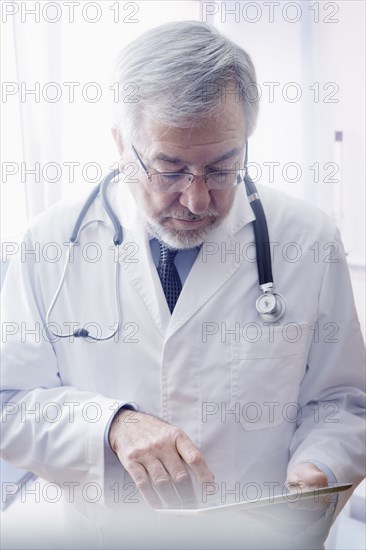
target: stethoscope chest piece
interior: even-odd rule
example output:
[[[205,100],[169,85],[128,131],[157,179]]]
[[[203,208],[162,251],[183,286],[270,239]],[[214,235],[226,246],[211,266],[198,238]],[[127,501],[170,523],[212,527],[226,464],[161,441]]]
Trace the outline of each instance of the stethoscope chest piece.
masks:
[[[279,320],[284,316],[286,308],[286,302],[283,296],[277,293],[268,292],[264,292],[256,301],[256,308],[261,318],[264,322],[272,323]]]
[[[270,246],[270,241],[265,214],[256,188],[251,178],[247,174],[244,178],[248,200],[254,213],[255,217],[253,221],[253,225],[256,247],[257,268],[258,272],[259,287],[262,293],[256,300],[256,309],[263,322],[268,323],[273,323],[279,320],[284,316],[286,309],[286,302],[283,296],[274,292],[274,286],[272,270],[272,262]],[[247,155],[248,147],[246,151],[245,165],[247,165]]]

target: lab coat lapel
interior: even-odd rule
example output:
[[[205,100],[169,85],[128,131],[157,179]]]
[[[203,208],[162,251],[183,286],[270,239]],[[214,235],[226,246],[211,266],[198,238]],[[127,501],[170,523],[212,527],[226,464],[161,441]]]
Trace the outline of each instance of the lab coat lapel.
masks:
[[[157,271],[152,256],[148,237],[143,224],[143,220],[140,220],[140,226],[131,234],[129,231],[124,242],[125,250],[136,250],[134,261],[122,261],[121,265],[123,269],[129,277],[151,315],[156,325],[162,334],[165,335],[171,317]]]
[[[196,313],[224,285],[241,264],[239,257],[244,243],[249,237],[252,242],[252,233],[247,231],[245,226],[254,220],[255,216],[248,200],[243,184],[237,190],[233,206],[230,213],[223,223],[212,231],[202,246],[199,254],[188,276],[172,315],[168,330],[168,336],[174,333]]]
[[[120,248],[120,261],[122,272],[128,276],[141,299],[151,315],[155,324],[161,333],[165,335],[171,316],[165,298],[159,277],[152,257],[148,235],[146,231],[144,221],[137,207],[134,199],[126,187],[120,186],[116,191],[114,198],[114,203],[116,211],[123,227],[123,242]],[[135,307],[139,307],[137,303]]]
[[[244,234],[241,230],[255,218],[247,197],[244,185],[240,185],[237,190],[232,209],[223,223],[212,231],[202,246],[199,254],[188,276],[172,315],[169,311],[161,284],[151,253],[149,241],[144,222],[136,206],[132,197],[124,192],[119,194],[115,203],[123,224],[124,238],[120,256],[122,269],[127,274],[153,318],[156,325],[162,334],[167,337],[175,332],[195,314],[227,281],[239,267],[240,263],[235,253],[229,254],[236,249],[237,241],[244,238]],[[131,250],[135,250],[135,256],[126,258]]]

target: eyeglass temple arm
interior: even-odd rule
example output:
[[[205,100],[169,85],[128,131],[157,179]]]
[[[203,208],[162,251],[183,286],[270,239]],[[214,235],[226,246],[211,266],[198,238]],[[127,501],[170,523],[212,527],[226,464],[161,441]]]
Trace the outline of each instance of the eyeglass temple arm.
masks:
[[[147,168],[143,161],[138,154],[133,144],[131,142],[131,146],[134,153],[137,159],[140,163],[142,167],[146,173],[146,174],[149,178],[149,173]]]

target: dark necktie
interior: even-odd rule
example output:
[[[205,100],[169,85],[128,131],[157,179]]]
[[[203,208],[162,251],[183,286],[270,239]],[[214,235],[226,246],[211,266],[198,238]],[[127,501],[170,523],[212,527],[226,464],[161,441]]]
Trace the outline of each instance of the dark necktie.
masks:
[[[182,288],[181,280],[174,262],[175,257],[179,250],[168,248],[163,242],[159,242],[160,254],[159,264],[157,269],[168,305],[170,311],[172,314]]]

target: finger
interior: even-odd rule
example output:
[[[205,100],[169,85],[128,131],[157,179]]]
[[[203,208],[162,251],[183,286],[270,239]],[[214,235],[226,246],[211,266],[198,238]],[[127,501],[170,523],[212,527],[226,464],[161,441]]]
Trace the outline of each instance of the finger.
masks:
[[[197,480],[200,484],[212,482],[214,481],[214,476],[210,470],[202,454],[195,446],[186,434],[182,433],[176,438],[176,447],[183,460],[188,466],[191,469]]]
[[[151,455],[144,465],[149,475],[152,487],[155,492],[166,507],[171,508],[182,508],[182,503],[178,497],[172,485],[171,478],[169,474],[160,460],[152,456]]]
[[[286,483],[290,493],[302,492],[312,490],[319,489],[328,485],[328,480],[326,474],[319,469],[315,464],[306,462],[295,465],[289,473]],[[330,502],[328,496],[313,495],[315,497],[304,500],[289,497],[289,506],[292,508],[296,508],[304,510],[325,510],[328,506]]]
[[[303,488],[316,488],[323,487],[328,485],[328,480],[326,474],[313,464],[309,463],[300,463],[292,469],[289,473],[286,483],[289,487],[293,486],[297,486]]]
[[[148,474],[144,466],[136,462],[132,462],[128,467],[125,466],[126,469],[135,483],[145,501],[153,508],[158,509],[163,508],[163,505],[160,499],[152,488]]]
[[[180,498],[181,498],[184,508],[197,508],[197,499],[192,480],[188,472],[187,473],[187,477],[179,480],[175,482],[175,486]]]
[[[184,464],[182,460],[178,457],[169,461],[165,462],[165,466],[174,484],[176,490],[185,508],[193,508],[197,507],[197,500],[191,477]]]

